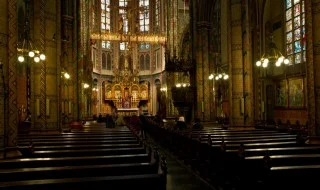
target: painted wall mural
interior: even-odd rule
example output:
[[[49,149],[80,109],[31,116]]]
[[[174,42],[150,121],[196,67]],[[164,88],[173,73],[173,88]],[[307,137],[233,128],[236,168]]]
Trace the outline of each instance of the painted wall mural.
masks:
[[[302,78],[294,78],[282,80],[277,82],[276,85],[276,101],[275,103],[276,107],[289,108],[295,109],[296,108],[305,108],[305,89],[304,84],[305,78],[300,77]]]

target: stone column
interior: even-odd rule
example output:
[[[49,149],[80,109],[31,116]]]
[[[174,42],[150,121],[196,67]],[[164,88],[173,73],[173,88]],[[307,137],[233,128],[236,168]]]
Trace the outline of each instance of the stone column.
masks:
[[[8,16],[7,14],[8,22],[8,61],[8,65],[7,69],[8,77],[7,89],[8,95],[7,99],[8,111],[8,124],[6,127],[5,135],[6,139],[5,143],[7,148],[17,147],[17,132],[18,120],[17,97],[17,41],[17,0],[7,0],[7,4]],[[17,151],[14,151],[14,155],[9,154],[6,156],[12,156],[16,155]]]
[[[243,69],[243,50],[242,27],[242,23],[241,12],[242,8],[240,0],[231,0],[230,5],[230,11],[231,30],[229,35],[231,48],[231,55],[229,64],[231,69],[230,76],[230,85],[231,89],[230,108],[230,124],[235,125],[244,125],[244,114],[243,110],[244,110],[243,106],[244,100],[244,92]]]
[[[8,10],[7,1],[0,1],[0,54],[0,63],[2,68],[0,68],[0,148],[4,148],[4,141],[5,135],[4,133],[5,127],[3,127],[8,125],[8,120],[7,109],[8,111],[7,102],[7,94],[4,88],[7,83],[8,82],[4,80],[7,79],[7,73],[6,73],[8,65],[8,61],[7,57],[8,53],[8,23],[7,18],[8,20]],[[1,155],[0,158],[1,160]]]
[[[308,119],[310,124],[309,127],[309,135],[320,135],[320,108],[319,110],[320,104],[320,75],[316,73],[320,68],[320,35],[319,31],[320,25],[320,0],[305,0],[306,24],[307,48],[307,89],[308,113],[309,117]]]
[[[246,15],[245,16],[242,21],[242,25],[243,51],[243,76],[244,100],[244,124],[247,125],[253,125],[254,118],[253,117],[254,106],[253,101],[254,101],[253,96],[253,83],[252,79],[253,79],[252,56],[252,50],[251,46],[252,42],[251,36],[250,25],[251,21],[250,20],[249,11],[253,11],[249,9],[249,5],[248,0],[242,0],[242,15]]]
[[[199,33],[205,29],[198,28],[201,26],[197,25],[198,31],[197,29],[197,35],[194,37],[199,39],[195,40],[198,42],[195,44],[196,48],[195,56],[196,62],[195,68],[196,72],[196,85],[195,83],[196,89],[196,96],[197,100],[196,104],[197,104],[196,116],[200,118],[201,121],[204,120],[204,77],[203,69],[204,67],[203,60],[203,56],[201,44],[203,42],[201,34],[198,34]]]
[[[208,44],[209,36],[208,38],[209,32],[209,30],[210,26],[208,22],[198,22],[197,25],[198,31],[197,29],[198,44],[199,42],[198,47],[196,53],[197,57],[196,58],[196,69],[197,85],[196,83],[197,89],[197,104],[199,105],[200,109],[198,109],[198,113],[197,116],[203,121],[210,121],[210,101],[210,88],[212,81],[208,80],[209,74],[210,76],[209,55],[209,48]]]

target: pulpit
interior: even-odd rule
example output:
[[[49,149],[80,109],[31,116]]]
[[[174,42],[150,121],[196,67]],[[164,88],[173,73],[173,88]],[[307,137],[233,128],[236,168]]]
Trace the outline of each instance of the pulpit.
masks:
[[[194,101],[194,88],[190,87],[191,86],[188,86],[184,87],[173,87],[171,91],[172,91],[172,95],[173,101],[174,106],[178,109],[180,115],[184,116],[184,117],[186,120],[186,122],[190,122],[191,116],[191,112]]]

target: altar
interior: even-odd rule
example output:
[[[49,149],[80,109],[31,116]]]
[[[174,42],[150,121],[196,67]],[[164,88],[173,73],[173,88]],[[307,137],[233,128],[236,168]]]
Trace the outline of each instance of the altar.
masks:
[[[118,115],[125,116],[123,117],[128,116],[132,116],[134,115],[139,116],[139,108],[117,108],[117,111]]]

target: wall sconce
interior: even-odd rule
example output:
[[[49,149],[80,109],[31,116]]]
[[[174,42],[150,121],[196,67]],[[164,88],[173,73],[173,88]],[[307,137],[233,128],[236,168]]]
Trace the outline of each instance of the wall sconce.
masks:
[[[89,84],[85,83],[84,83],[83,87],[86,89],[89,88]]]
[[[167,88],[165,87],[163,87],[161,88],[160,89],[161,92],[166,92],[167,90]]]

